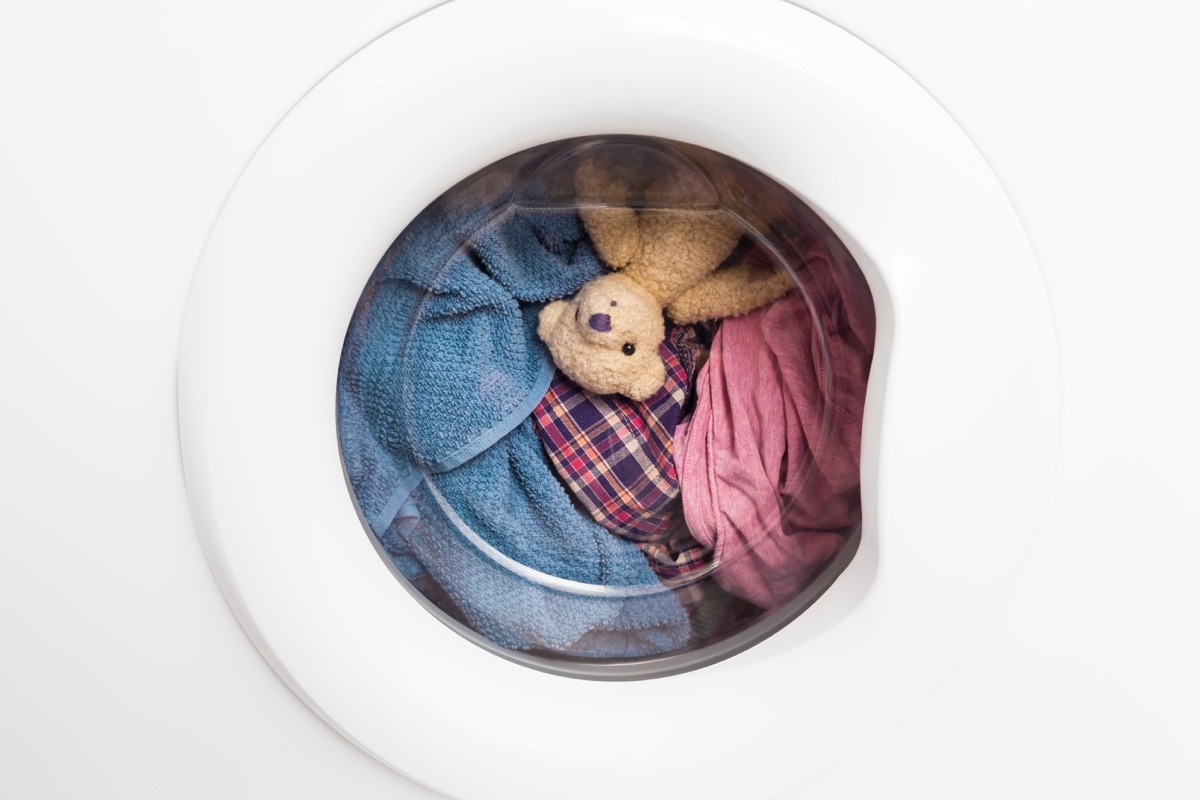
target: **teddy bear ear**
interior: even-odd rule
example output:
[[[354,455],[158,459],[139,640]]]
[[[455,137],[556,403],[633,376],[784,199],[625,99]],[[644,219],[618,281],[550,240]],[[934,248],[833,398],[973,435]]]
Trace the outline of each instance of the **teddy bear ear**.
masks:
[[[626,393],[627,397],[638,402],[645,402],[655,395],[663,386],[666,381],[666,369],[661,359],[656,356],[636,377]]]
[[[539,314],[537,333],[540,339],[546,342],[554,329],[567,306],[567,302],[560,300],[556,300],[546,305]]]

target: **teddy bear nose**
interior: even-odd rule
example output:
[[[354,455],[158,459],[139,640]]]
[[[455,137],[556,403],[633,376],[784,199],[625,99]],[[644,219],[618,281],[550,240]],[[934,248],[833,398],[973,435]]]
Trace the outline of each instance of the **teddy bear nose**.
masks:
[[[603,314],[594,314],[589,317],[588,323],[590,327],[599,332],[607,332],[611,330],[611,319],[609,315]]]

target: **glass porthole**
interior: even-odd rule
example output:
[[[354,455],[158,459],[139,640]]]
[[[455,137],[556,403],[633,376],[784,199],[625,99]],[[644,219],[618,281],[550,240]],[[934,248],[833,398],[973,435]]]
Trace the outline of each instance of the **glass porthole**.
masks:
[[[783,186],[743,163],[704,148],[647,137],[609,136],[554,142],[511,155],[448,189],[403,230],[377,264],[350,319],[337,380],[338,433],[347,479],[362,520],[385,562],[430,610],[461,634],[507,658],[544,670],[599,679],[644,678],[692,669],[731,655],[770,635],[813,603],[849,563],[857,547],[861,517],[859,468],[862,413],[874,342],[874,307],[865,279],[848,251],[814,211]]]

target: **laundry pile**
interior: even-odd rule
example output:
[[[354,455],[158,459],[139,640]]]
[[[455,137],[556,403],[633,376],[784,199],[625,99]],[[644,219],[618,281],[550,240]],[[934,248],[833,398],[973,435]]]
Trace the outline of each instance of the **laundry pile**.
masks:
[[[476,633],[502,648],[586,659],[625,659],[673,653],[703,645],[785,605],[813,580],[859,522],[859,445],[862,407],[874,336],[873,306],[863,276],[841,244],[808,209],[797,206],[787,243],[802,287],[749,313],[706,324],[666,325],[658,352],[667,375],[662,388],[643,401],[585,390],[556,367],[537,332],[539,311],[610,271],[575,209],[514,203],[514,190],[539,163],[536,155],[519,153],[455,188],[429,206],[387,250],[358,304],[345,341],[338,383],[338,431],[348,479],[365,522],[397,569],[418,593]],[[773,259],[766,247],[747,240],[730,259],[746,265]]]

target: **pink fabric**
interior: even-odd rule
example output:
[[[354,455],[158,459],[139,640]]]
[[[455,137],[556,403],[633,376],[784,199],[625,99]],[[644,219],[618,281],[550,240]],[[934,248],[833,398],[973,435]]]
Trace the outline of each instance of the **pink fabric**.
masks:
[[[724,320],[714,339],[710,357],[697,378],[697,405],[693,415],[676,427],[675,456],[686,520],[696,540],[715,550],[717,581],[729,592],[771,611],[797,595],[844,544],[846,536],[861,519],[859,467],[862,411],[874,339],[874,309],[866,282],[852,258],[831,233],[819,235],[810,231],[794,242],[806,264],[798,271],[812,304],[811,311],[801,291],[794,291],[774,303],[749,314]],[[822,358],[822,331],[829,359]]]

